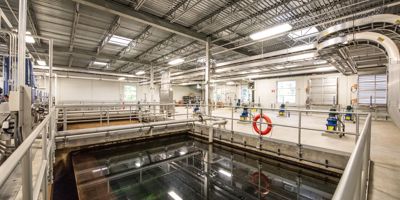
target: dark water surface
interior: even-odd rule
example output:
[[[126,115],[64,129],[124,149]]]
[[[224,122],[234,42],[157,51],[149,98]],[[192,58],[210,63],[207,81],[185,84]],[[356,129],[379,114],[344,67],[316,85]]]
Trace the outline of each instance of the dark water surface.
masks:
[[[271,159],[258,156],[238,150],[218,145],[210,145],[186,136],[159,139],[154,141],[120,145],[101,149],[77,152],[72,155],[72,161],[77,187],[78,195],[81,200],[110,199],[144,199],[148,200],[159,199],[243,199],[330,199],[338,183],[338,178],[291,165]]]

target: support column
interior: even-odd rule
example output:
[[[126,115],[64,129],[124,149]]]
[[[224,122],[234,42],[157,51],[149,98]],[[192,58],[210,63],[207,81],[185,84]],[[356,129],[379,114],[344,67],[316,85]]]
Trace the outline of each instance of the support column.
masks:
[[[205,62],[206,66],[205,71],[205,94],[204,98],[206,109],[206,115],[212,116],[211,115],[211,108],[210,101],[211,103],[210,92],[210,73],[211,69],[210,56],[211,58],[210,52],[210,48],[211,42],[210,37],[207,38],[206,47],[206,53]]]
[[[53,104],[53,85],[53,39],[50,39],[49,42],[49,94],[48,92],[49,98],[49,111]]]
[[[19,95],[23,95],[24,90],[25,80],[25,60],[26,46],[25,42],[26,28],[27,4],[27,0],[19,0],[19,7],[18,30],[18,56],[17,67],[18,71],[16,89],[19,90]],[[31,155],[31,151],[29,148],[26,153],[22,159],[21,165],[22,179],[22,200],[28,200],[32,199],[33,195],[32,190],[33,192],[32,181]],[[30,134],[23,131],[27,129],[24,126],[24,110],[21,110],[24,108],[22,100],[26,98],[19,98],[18,124],[18,131],[23,138],[23,140]]]
[[[154,67],[155,66],[151,65],[150,72],[150,101],[151,103],[154,102],[154,93],[155,95],[154,88],[155,90],[154,85]]]

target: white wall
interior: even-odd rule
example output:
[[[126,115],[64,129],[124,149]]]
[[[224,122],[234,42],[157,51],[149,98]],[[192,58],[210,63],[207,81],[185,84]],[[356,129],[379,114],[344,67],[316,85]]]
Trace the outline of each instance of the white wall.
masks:
[[[123,89],[124,85],[130,85],[137,86],[137,83],[132,83],[113,81],[92,80],[80,79],[66,78],[62,78],[58,77],[54,88],[56,89],[54,95],[56,98],[58,103],[68,103],[91,102],[118,102],[122,101],[123,97]],[[38,81],[39,87],[45,88],[48,85],[43,81]]]
[[[330,74],[328,75],[323,75],[301,76],[269,79],[257,80],[255,82],[255,102],[258,103],[260,102],[262,106],[269,107],[274,104],[277,106],[277,93],[276,89],[277,81],[284,81],[295,80],[297,89],[296,92],[296,104],[293,106],[305,106],[305,102],[307,98],[306,89],[308,85],[308,80],[313,77],[338,77],[338,103],[343,106],[350,104],[351,99],[355,98],[350,90],[352,84],[357,84],[357,75],[346,76],[339,74]]]
[[[188,95],[200,96],[202,95],[201,91],[202,91],[201,89],[197,89],[196,86],[178,86],[174,85],[173,87],[172,85],[173,93],[173,99],[176,103],[177,102],[183,99],[183,96],[190,96]]]

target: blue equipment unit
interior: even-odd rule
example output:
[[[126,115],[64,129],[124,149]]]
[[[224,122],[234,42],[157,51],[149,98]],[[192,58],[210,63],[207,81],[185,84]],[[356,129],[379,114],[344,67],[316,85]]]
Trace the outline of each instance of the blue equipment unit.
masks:
[[[242,121],[246,121],[248,119],[249,115],[249,111],[247,107],[244,107],[242,112],[240,116],[240,120]]]
[[[285,104],[281,104],[280,107],[279,112],[279,116],[284,116],[285,114]]]
[[[200,111],[199,105],[195,105],[194,109],[193,110],[194,113],[196,113]]]
[[[353,114],[349,113],[346,113],[345,116],[345,120],[348,121],[353,121]],[[353,112],[353,107],[349,105],[349,106],[346,107],[346,112]]]
[[[327,122],[326,126],[328,131],[336,131],[338,126],[338,120],[337,113],[329,113],[329,117],[327,118]],[[335,108],[331,108],[330,111],[336,111],[336,109]]]
[[[10,71],[11,61],[9,56],[5,56],[3,59],[3,68],[4,88],[4,95],[9,95],[9,92],[11,89],[10,81],[9,80],[11,79],[10,75]],[[29,86],[36,89],[35,82],[33,71],[33,66],[32,62],[30,58],[26,58],[25,65],[25,85]]]
[[[337,117],[329,117],[327,118],[327,122],[326,126],[328,131],[336,131],[337,129],[338,121]]]

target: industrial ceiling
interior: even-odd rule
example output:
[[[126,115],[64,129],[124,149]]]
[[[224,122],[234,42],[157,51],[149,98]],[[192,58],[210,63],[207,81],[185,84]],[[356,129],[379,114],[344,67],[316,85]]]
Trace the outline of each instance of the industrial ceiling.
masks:
[[[32,34],[54,39],[54,66],[68,71],[68,69],[75,70],[119,74],[134,74],[140,71],[145,71],[144,77],[149,77],[150,66],[154,66],[156,73],[171,67],[174,83],[204,80],[201,70],[204,66],[205,44],[207,37],[211,38],[212,46],[211,53],[214,66],[223,63],[298,46],[312,44],[317,40],[317,34],[309,30],[321,31],[336,24],[372,15],[389,13],[398,14],[400,6],[398,1],[364,0],[195,0],[29,0],[28,29]],[[233,78],[240,79],[257,74],[278,74],[285,71],[313,68],[317,65],[314,61],[306,60],[297,61],[295,65],[289,62],[266,62],[268,58],[262,58],[263,63],[251,68],[233,66],[221,74],[214,70],[213,79],[229,80]],[[387,62],[385,53],[377,47],[366,44],[355,43],[345,48],[344,56],[352,58],[356,67],[368,66],[381,67]],[[285,34],[262,41],[253,41],[248,35],[283,23],[290,23],[293,27],[291,34]],[[0,2],[0,7],[15,28],[17,28],[18,0],[5,0]],[[36,43],[27,46],[31,54],[35,59],[46,59],[48,44],[37,39]],[[176,58],[185,58],[185,63],[170,67],[168,62]],[[397,24],[391,38],[398,42]],[[307,33],[299,35],[299,30]],[[329,60],[326,56],[320,59]],[[372,30],[377,27],[367,27]],[[330,58],[336,59],[330,53]]]

